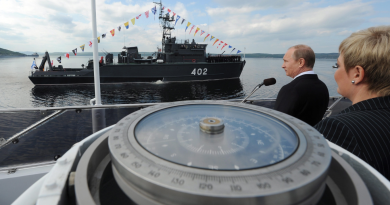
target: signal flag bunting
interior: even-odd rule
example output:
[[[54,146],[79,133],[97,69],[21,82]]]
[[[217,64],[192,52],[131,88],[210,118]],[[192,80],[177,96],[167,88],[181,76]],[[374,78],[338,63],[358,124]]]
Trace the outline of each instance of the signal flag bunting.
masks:
[[[186,31],[191,24],[192,23],[188,22],[186,27],[185,31],[186,33]]]
[[[219,42],[219,39],[216,39],[214,43],[213,42],[213,47],[218,40]]]
[[[195,37],[196,34],[200,29],[198,26],[194,34]]]
[[[175,23],[175,27],[178,21],[181,17],[178,15],[177,14],[176,22]],[[183,18],[183,20],[184,20],[184,19]]]
[[[210,36],[210,34],[206,34],[208,35],[204,38],[204,43],[206,39],[206,38]]]
[[[189,35],[192,31],[195,25],[194,24],[191,28],[190,33],[189,31]]]
[[[221,50],[227,45],[229,44],[225,43],[221,49]]]

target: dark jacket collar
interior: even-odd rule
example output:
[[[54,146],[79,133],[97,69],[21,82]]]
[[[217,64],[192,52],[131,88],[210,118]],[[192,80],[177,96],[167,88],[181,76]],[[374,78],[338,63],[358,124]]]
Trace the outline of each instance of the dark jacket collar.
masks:
[[[340,114],[349,113],[349,112],[358,111],[371,110],[386,109],[390,109],[390,96],[383,96],[385,97],[380,97],[374,98],[359,102],[351,106],[340,112]]]

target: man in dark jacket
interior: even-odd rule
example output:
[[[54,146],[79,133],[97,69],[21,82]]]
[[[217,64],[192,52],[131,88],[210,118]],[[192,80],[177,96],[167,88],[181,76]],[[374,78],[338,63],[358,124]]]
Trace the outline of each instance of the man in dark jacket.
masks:
[[[287,76],[293,78],[293,81],[282,87],[277,96],[274,109],[295,117],[313,126],[317,124],[322,118],[328,106],[329,94],[327,87],[318,77],[314,72],[313,69],[315,61],[315,55],[313,51],[309,46],[303,45],[297,45],[290,48],[283,57],[284,62],[282,67],[285,71]]]

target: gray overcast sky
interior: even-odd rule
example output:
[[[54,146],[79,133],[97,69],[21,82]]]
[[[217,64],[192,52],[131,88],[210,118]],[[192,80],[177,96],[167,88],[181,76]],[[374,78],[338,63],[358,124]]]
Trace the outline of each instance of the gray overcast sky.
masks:
[[[209,43],[208,52],[215,53],[223,52],[218,44],[212,45],[215,39],[220,39],[235,48],[248,53],[284,53],[288,47],[297,44],[306,44],[312,47],[316,53],[337,52],[338,46],[341,41],[355,31],[378,25],[390,25],[390,1],[332,0],[328,1],[318,0],[314,1],[294,0],[247,0],[243,1],[231,0],[208,0],[184,1],[164,0],[163,5],[171,10],[181,17],[172,34],[179,39],[192,39],[201,44],[208,33],[216,38],[212,41],[206,39],[205,43]],[[91,22],[91,8],[89,0],[69,0],[65,1],[51,0],[0,0],[0,47],[13,51],[60,52],[68,52],[86,43],[85,52],[93,51],[87,44],[92,39]],[[97,8],[97,14],[98,34],[107,33],[107,37],[99,43],[99,50],[104,49],[111,52],[120,51],[124,44],[128,46],[138,46],[139,51],[151,52],[156,50],[156,46],[161,46],[161,29],[150,10],[154,5],[152,1],[130,0],[96,0]],[[133,26],[131,23],[128,30],[116,31],[115,36],[111,37],[109,31],[140,14],[142,14]],[[194,37],[194,30],[198,27],[205,32],[201,37],[199,31]],[[189,34],[191,26],[195,24],[195,29]],[[185,33],[187,22],[192,23]],[[150,14],[149,18],[144,17],[147,10]],[[226,53],[232,50],[225,47]],[[184,17],[185,23],[179,24]]]

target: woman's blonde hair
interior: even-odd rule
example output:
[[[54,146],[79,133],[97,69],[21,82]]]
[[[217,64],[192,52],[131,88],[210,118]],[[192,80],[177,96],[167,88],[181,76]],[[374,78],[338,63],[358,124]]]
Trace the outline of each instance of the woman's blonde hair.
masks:
[[[362,66],[365,72],[365,77],[364,82],[368,83],[368,90],[380,96],[385,96],[390,95],[390,26],[380,26],[376,27],[373,27],[353,33],[340,44],[338,51],[344,55],[344,64],[347,72],[356,66]]]

